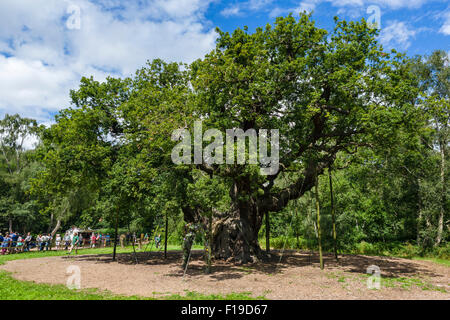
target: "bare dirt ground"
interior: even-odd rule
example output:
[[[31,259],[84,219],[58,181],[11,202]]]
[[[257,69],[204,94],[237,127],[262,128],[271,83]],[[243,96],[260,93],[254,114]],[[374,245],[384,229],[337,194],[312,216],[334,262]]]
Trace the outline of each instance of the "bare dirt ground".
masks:
[[[280,252],[273,253],[270,261],[241,266],[219,261],[214,264],[212,275],[205,275],[201,251],[192,253],[191,261],[185,277],[181,268],[181,252],[169,252],[166,261],[162,253],[138,253],[137,258],[132,254],[120,254],[117,262],[113,262],[110,255],[84,255],[68,257],[54,257],[9,261],[0,268],[13,273],[13,277],[20,280],[33,281],[38,283],[65,284],[68,277],[65,270],[71,265],[78,265],[81,270],[81,288],[97,288],[124,295],[135,295],[158,298],[177,293],[183,295],[188,291],[194,291],[205,294],[220,294],[250,292],[253,297],[263,296],[269,299],[437,299],[450,300],[450,268],[426,261],[414,261],[405,259],[356,255],[343,255],[337,263],[331,255],[324,255],[325,270],[320,270],[317,255],[306,252],[285,251],[280,262]],[[377,265],[381,271],[381,289],[368,289],[366,270],[369,265]]]

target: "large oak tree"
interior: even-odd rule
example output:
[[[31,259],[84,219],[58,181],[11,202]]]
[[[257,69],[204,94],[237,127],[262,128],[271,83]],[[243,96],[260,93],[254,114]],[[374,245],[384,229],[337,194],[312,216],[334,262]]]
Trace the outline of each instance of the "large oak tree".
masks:
[[[330,33],[317,27],[309,15],[303,14],[297,19],[291,16],[277,19],[275,23],[250,33],[247,29],[238,29],[231,34],[219,30],[216,48],[204,57],[188,66],[156,60],[137,72],[131,80],[108,79],[104,85],[84,78],[80,90],[72,92],[72,101],[76,108],[63,111],[52,129],[52,151],[47,157],[52,164],[60,163],[58,176],[73,186],[85,183],[98,190],[113,180],[117,186],[114,196],[127,202],[140,200],[139,194],[151,193],[155,197],[179,204],[186,222],[199,222],[212,217],[212,250],[215,257],[246,263],[264,255],[258,244],[258,235],[264,215],[269,212],[279,212],[292,200],[298,199],[313,187],[317,176],[333,164],[339,152],[350,157],[357,148],[380,148],[395,143],[398,128],[411,120],[418,93],[415,77],[411,72],[410,61],[395,51],[386,54],[376,40],[377,31],[368,27],[365,21],[355,22],[336,21],[335,29]],[[181,127],[192,131],[194,121],[202,119],[204,130],[215,128],[225,133],[227,129],[278,129],[280,134],[280,163],[278,172],[262,176],[259,165],[215,164],[175,165],[170,158],[175,142],[171,140],[172,131]],[[209,194],[208,185],[227,192],[219,197],[221,206],[196,205],[192,198],[199,194]],[[68,159],[66,163],[59,161],[60,156]],[[196,185],[204,188],[195,193]],[[213,179],[209,185],[204,179]],[[161,192],[171,195],[159,196]]]

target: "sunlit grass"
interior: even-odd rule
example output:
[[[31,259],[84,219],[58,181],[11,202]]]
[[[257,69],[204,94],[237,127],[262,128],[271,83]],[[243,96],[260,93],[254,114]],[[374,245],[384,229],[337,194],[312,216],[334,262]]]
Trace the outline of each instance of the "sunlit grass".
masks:
[[[127,296],[115,295],[107,291],[103,291],[95,289],[75,290],[71,290],[63,285],[57,285],[41,284],[25,281],[20,281],[13,278],[6,272],[0,270],[0,296],[5,300],[124,300],[151,299],[134,296]]]
[[[0,296],[5,300],[256,300],[266,299],[262,296],[254,298],[251,292],[236,293],[232,293],[224,295],[220,294],[204,294],[193,291],[186,291],[186,295],[174,294],[170,294],[154,297],[131,296],[117,295],[110,292],[97,289],[92,289],[72,290],[63,285],[38,284],[33,282],[17,280],[11,277],[9,273],[0,270]]]
[[[92,289],[72,290],[63,285],[38,284],[33,282],[16,280],[8,272],[0,271],[0,297],[5,300],[162,300],[241,300],[264,299],[264,296],[253,298],[249,292],[239,293],[233,293],[224,295],[220,294],[204,294],[192,291],[186,291],[185,295],[177,294],[168,294],[154,297],[128,296],[114,294],[108,291],[104,291],[97,289]],[[58,250],[37,252],[37,251],[0,256],[0,264],[13,260],[62,256],[66,256],[68,251]],[[73,256],[88,255],[100,255],[113,253],[113,247],[107,247],[109,248],[79,249],[78,254],[72,253]],[[141,250],[135,247],[136,252],[163,251],[163,248],[154,248],[144,246]],[[117,254],[129,253],[133,253],[132,245],[124,248],[117,247]],[[168,251],[181,250],[181,247],[176,245],[168,245]],[[202,249],[203,247],[199,245],[195,245],[192,249]]]
[[[450,260],[441,259],[437,258],[432,258],[416,257],[411,258],[414,260],[426,261],[430,261],[439,264],[449,267],[450,267]]]

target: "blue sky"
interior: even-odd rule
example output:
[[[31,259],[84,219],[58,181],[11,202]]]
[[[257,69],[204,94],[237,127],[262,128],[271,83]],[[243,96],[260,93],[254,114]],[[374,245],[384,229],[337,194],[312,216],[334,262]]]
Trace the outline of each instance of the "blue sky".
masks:
[[[389,29],[394,36],[391,41],[386,34],[383,39],[387,47],[395,47],[411,55],[420,54],[428,54],[438,48],[448,51],[450,50],[450,1],[446,0],[428,1],[416,1],[412,0],[406,1],[397,0],[375,1],[348,0],[336,1],[307,0],[303,1],[272,1],[217,1],[211,5],[205,16],[209,20],[224,30],[231,31],[246,24],[252,30],[267,23],[272,23],[277,15],[285,15],[289,12],[295,13],[303,9],[313,12],[313,17],[319,26],[329,30],[333,27],[333,17],[337,16],[347,20],[359,20],[363,18],[368,19],[373,13],[367,13],[367,9],[374,5],[380,9],[381,30],[394,26],[398,27]]]
[[[38,119],[41,123],[49,124],[58,110],[69,106],[69,90],[76,88],[82,76],[93,76],[100,81],[109,76],[129,76],[138,68],[143,66],[148,59],[161,58],[166,60],[190,62],[201,57],[214,47],[216,36],[214,30],[216,26],[228,32],[245,25],[251,30],[273,22],[277,16],[311,10],[318,26],[328,29],[333,28],[333,17],[337,15],[348,20],[377,19],[381,26],[379,41],[387,48],[395,48],[411,55],[431,53],[435,48],[450,52],[450,0],[302,0],[298,1],[252,0],[243,1],[227,0],[141,0],[137,1],[107,0],[0,0],[0,118],[6,113],[15,113]]]

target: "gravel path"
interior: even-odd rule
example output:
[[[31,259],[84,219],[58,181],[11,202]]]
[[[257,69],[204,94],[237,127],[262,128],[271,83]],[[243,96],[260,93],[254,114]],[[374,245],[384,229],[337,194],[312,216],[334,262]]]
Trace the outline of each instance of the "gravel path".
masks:
[[[188,291],[194,291],[206,294],[223,294],[235,292],[251,292],[252,296],[264,296],[269,299],[439,299],[450,300],[450,268],[426,261],[417,261],[395,258],[354,255],[343,255],[337,264],[331,255],[325,255],[325,270],[319,270],[318,257],[307,252],[284,252],[282,263],[278,263],[280,253],[273,253],[271,261],[242,266],[238,266],[223,262],[216,262],[211,275],[205,275],[201,252],[194,252],[185,279],[181,267],[181,252],[169,252],[167,260],[163,259],[162,253],[138,253],[138,265],[133,254],[120,254],[117,262],[112,262],[111,255],[88,255],[40,258],[10,261],[0,267],[0,270],[10,271],[16,279],[40,283],[65,284],[69,275],[65,272],[70,265],[79,266],[81,271],[81,287],[105,289],[117,294],[156,297],[178,293],[183,295]],[[369,265],[377,265],[381,271],[381,290],[368,289],[366,270]]]

